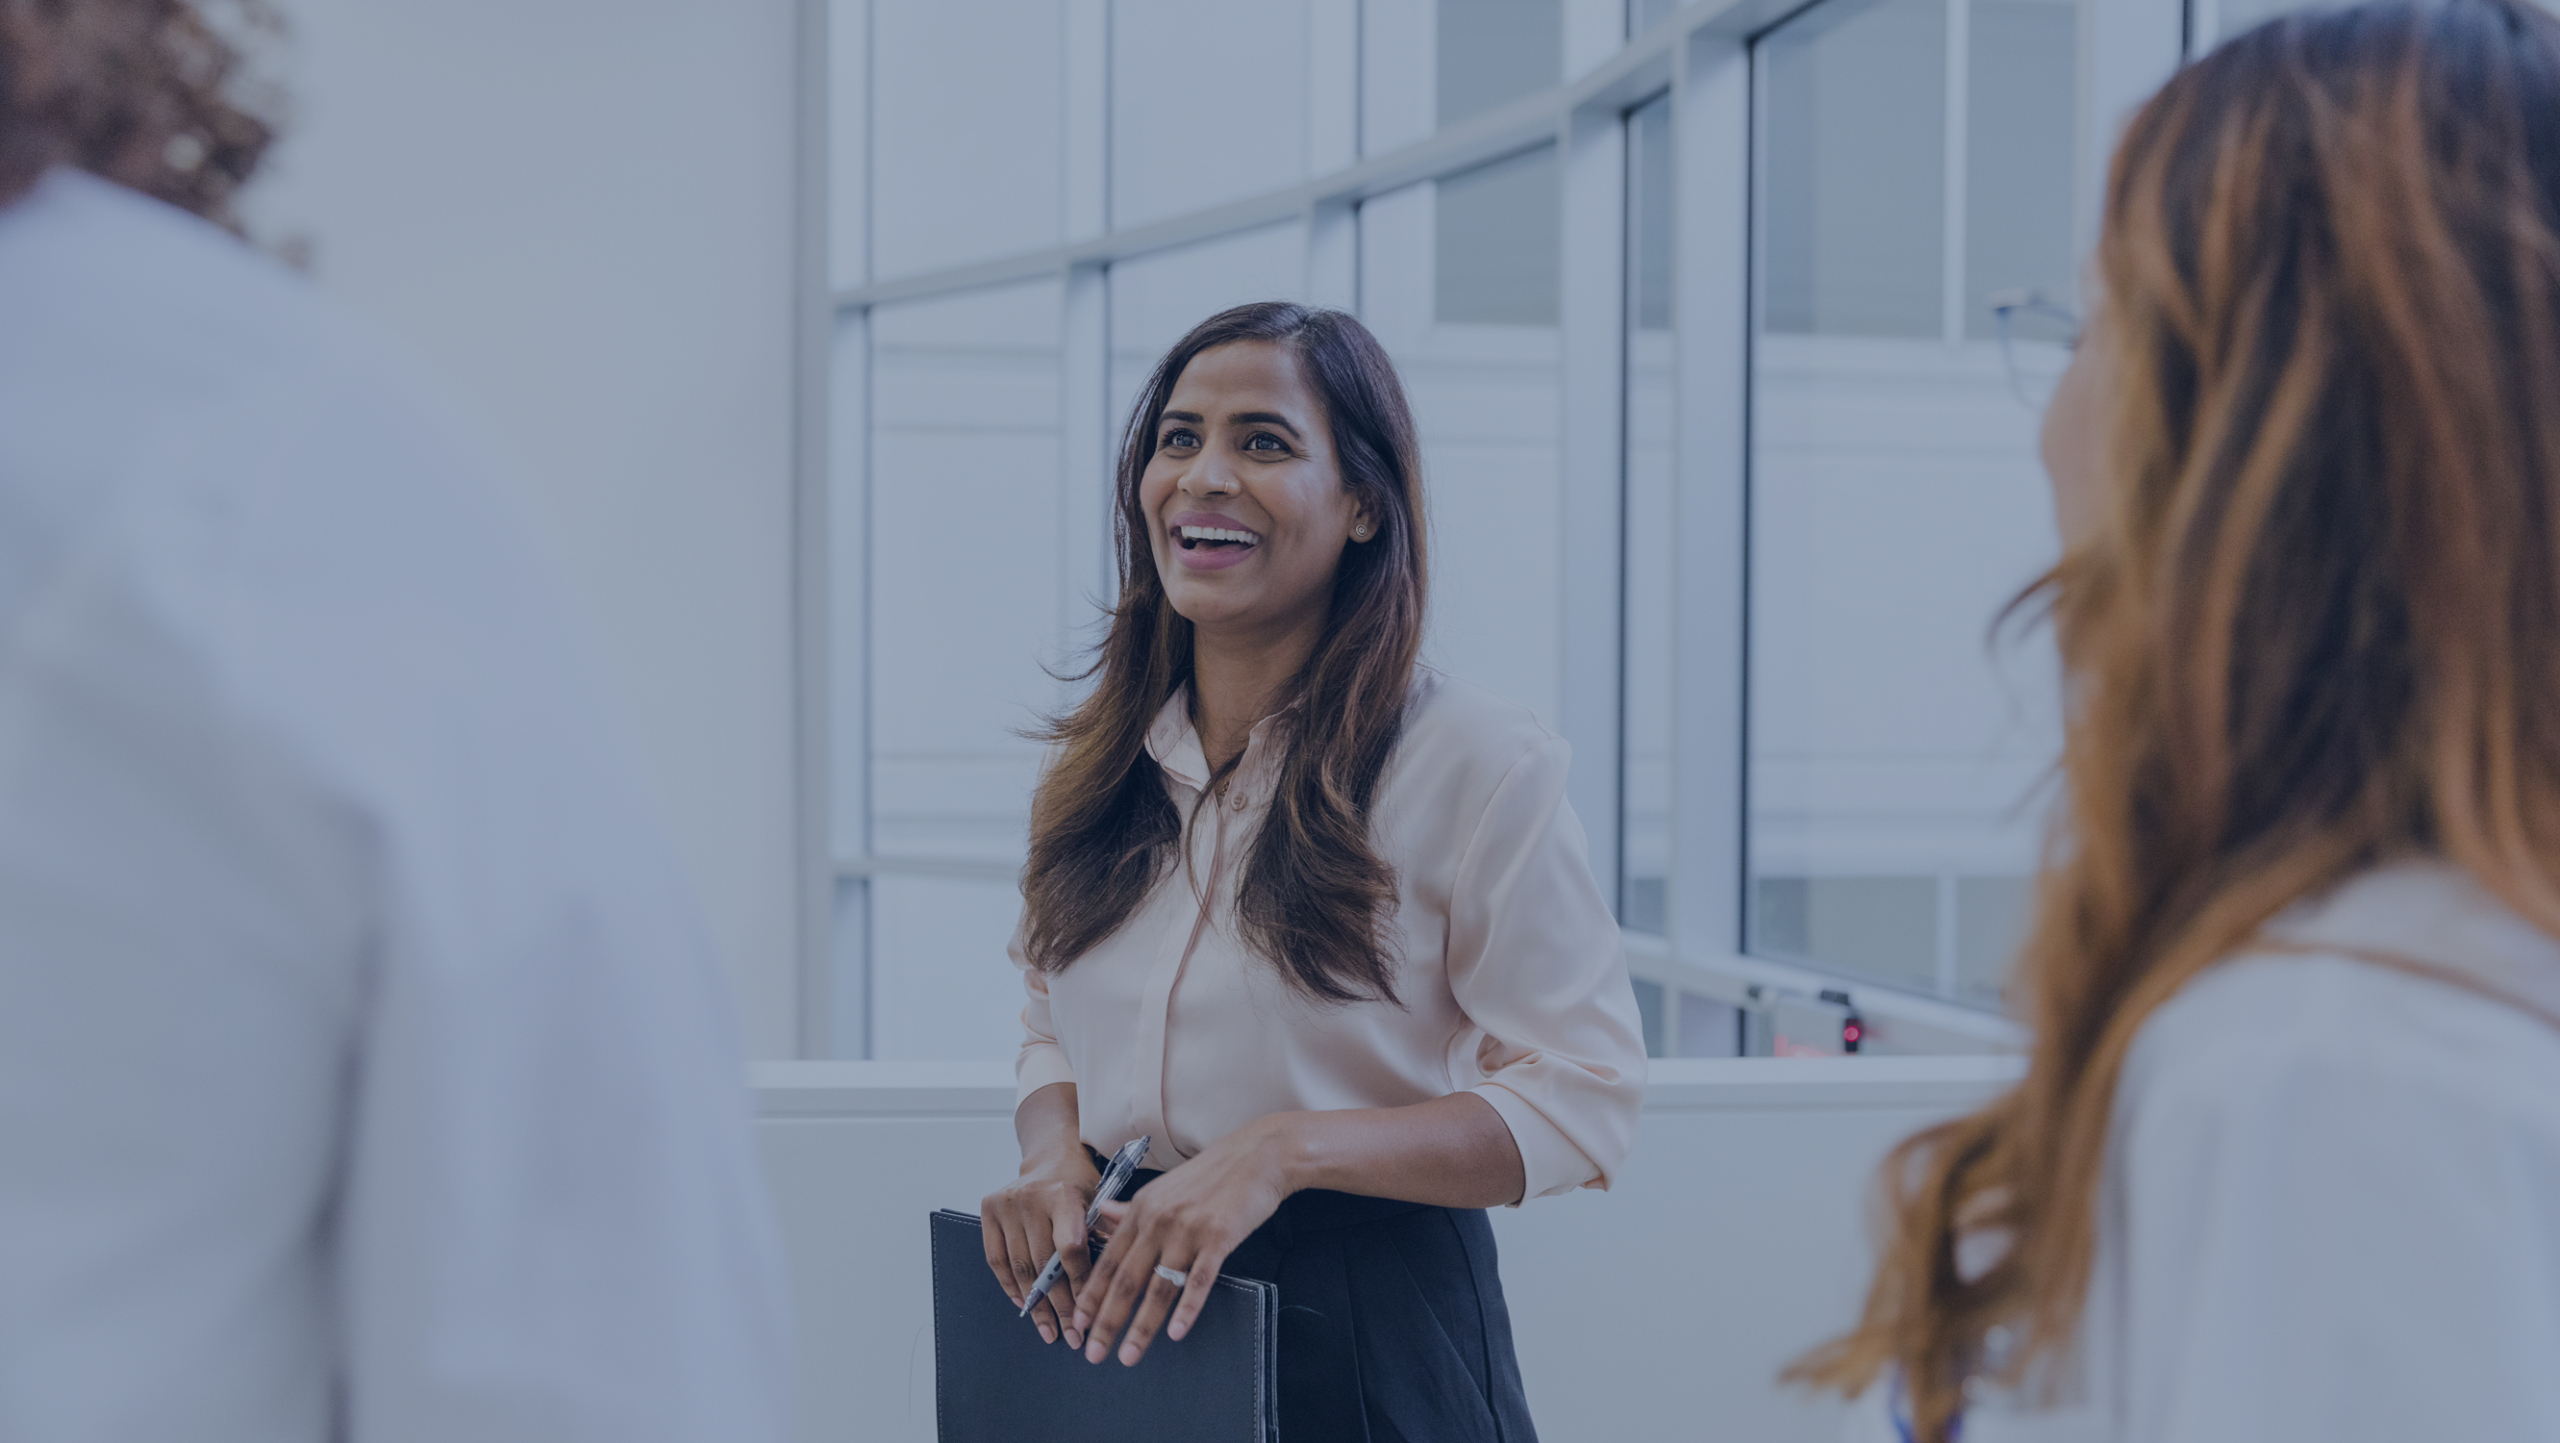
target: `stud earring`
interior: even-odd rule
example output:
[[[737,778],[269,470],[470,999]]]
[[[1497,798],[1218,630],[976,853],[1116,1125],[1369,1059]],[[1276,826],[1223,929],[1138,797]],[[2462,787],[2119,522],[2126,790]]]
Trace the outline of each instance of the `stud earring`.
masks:
[[[1370,537],[1372,529],[1371,523],[1364,518],[1356,522],[1352,530],[1352,536],[1355,541],[1365,542]]]

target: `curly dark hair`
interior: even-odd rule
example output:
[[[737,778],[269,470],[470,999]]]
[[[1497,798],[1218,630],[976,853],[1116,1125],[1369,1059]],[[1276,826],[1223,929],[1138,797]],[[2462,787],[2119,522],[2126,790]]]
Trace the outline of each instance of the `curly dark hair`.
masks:
[[[193,0],[0,0],[0,206],[19,198],[50,165],[73,165],[236,230],[230,201],[255,170],[273,138],[272,102],[251,99],[241,40],[279,28],[264,0],[227,0],[221,27]]]

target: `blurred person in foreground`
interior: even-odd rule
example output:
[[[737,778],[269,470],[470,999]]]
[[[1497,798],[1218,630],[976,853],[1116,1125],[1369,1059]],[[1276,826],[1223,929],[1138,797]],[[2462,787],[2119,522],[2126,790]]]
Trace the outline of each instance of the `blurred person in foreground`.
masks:
[[[2523,0],[2399,0],[2276,19],[2187,68],[2137,114],[2114,162],[2097,262],[2097,314],[2049,413],[2044,444],[2068,551],[2046,585],[2071,686],[2064,813],[2018,973],[2036,1038],[2026,1081],[1988,1109],[1915,1137],[1886,1168],[1886,1250],[1860,1326],[1799,1366],[1800,1377],[1866,1394],[1862,1438],[2268,1443],[2560,1437],[2560,24]]]
[[[268,135],[232,98],[237,56],[182,0],[0,0],[0,1437],[15,1443],[291,1443],[319,1439],[763,1443],[783,1437],[785,1313],[722,980],[550,582],[494,499],[493,463],[400,367],[221,223]]]

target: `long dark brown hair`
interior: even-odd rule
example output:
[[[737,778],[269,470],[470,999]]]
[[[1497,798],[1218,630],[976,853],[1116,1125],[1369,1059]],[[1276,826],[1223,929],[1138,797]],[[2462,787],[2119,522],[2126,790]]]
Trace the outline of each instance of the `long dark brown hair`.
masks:
[[[2062,771],[2066,801],[2017,973],[2035,1040],[2025,1081],[1986,1110],[1915,1136],[1886,1165],[1884,1254],[1858,1328],[1797,1365],[1797,1377],[1851,1391],[1898,1364],[1925,1443],[1943,1443],[1971,1372],[2024,1384],[2075,1335],[2095,1252],[2100,1178],[2118,1082],[2133,1037],[2157,1007],[2286,908],[2383,861],[2430,854],[2458,864],[2540,929],[2560,937],[2560,24],[2522,0],[2389,0],[2270,21],[2185,69],[2139,112],[2113,160],[2099,258],[2113,367],[2104,516],[2045,584],[2072,691]],[[1960,1236],[2007,1243],[1986,1270],[1958,1265]],[[1985,1356],[1993,1328],[2015,1340],[2005,1360]]]
[[[1390,359],[1369,331],[1348,313],[1284,303],[1258,303],[1229,309],[1199,324],[1158,363],[1127,424],[1118,465],[1116,522],[1120,592],[1083,701],[1043,728],[1056,753],[1033,801],[1030,853],[1023,876],[1028,959],[1054,973],[1118,930],[1171,867],[1183,823],[1145,740],[1157,713],[1191,679],[1193,627],[1167,603],[1138,490],[1169,398],[1190,360],[1212,347],[1251,340],[1286,345],[1322,402],[1343,484],[1377,526],[1374,539],[1346,547],[1335,578],[1326,630],[1282,701],[1294,704],[1276,791],[1240,876],[1236,918],[1247,944],[1274,961],[1304,995],[1329,1002],[1395,998],[1389,928],[1398,893],[1396,874],[1370,843],[1370,805],[1400,733],[1422,635],[1427,569],[1418,446],[1409,408]]]
[[[236,37],[276,28],[263,0],[229,0],[227,27],[217,28],[191,0],[0,0],[0,206],[19,198],[51,165],[75,166],[225,225],[233,225],[231,199],[255,171],[271,140],[272,95],[251,95]]]

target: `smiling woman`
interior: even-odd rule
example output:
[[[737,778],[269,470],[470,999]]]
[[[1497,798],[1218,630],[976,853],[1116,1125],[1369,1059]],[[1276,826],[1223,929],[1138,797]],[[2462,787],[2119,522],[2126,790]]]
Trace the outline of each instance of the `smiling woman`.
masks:
[[[1419,665],[1426,574],[1418,448],[1401,384],[1374,337],[1342,312],[1266,303],[1224,312],[1194,329],[1159,363],[1130,420],[1117,482],[1121,594],[1085,700],[1049,727],[1053,756],[1034,802],[1024,918],[1013,949],[1028,989],[1017,1114],[1022,1176],[984,1203],[986,1258],[1018,1301],[1054,1248],[1071,1281],[1035,1312],[1043,1335],[1134,1366],[1161,1330],[1178,1343],[1222,1270],[1283,1287],[1279,1423],[1289,1436],[1532,1437],[1484,1207],[1608,1182],[1625,1157],[1642,1091],[1644,1056],[1616,930],[1565,796],[1566,748],[1528,713]],[[1133,1202],[1105,1204],[1110,1246],[1089,1263],[1083,1217],[1100,1181],[1095,1156],[1145,1136],[1151,1165]]]
[[[1197,327],[1156,367],[1124,443],[1118,512],[1123,588],[1092,696],[1052,730],[1062,753],[1036,798],[1025,888],[1028,957],[1054,971],[1118,928],[1153,883],[1157,856],[1183,829],[1170,794],[1134,762],[1169,698],[1187,694],[1219,790],[1242,759],[1249,729],[1293,701],[1334,722],[1323,747],[1294,748],[1278,779],[1288,825],[1255,850],[1238,890],[1242,925],[1311,995],[1333,1001],[1394,994],[1379,935],[1394,882],[1371,848],[1364,814],[1399,733],[1420,644],[1426,581],[1419,464],[1410,416],[1391,364],[1360,322],[1342,313],[1275,304],[1234,308]],[[1243,532],[1246,541],[1203,540],[1178,528]]]

